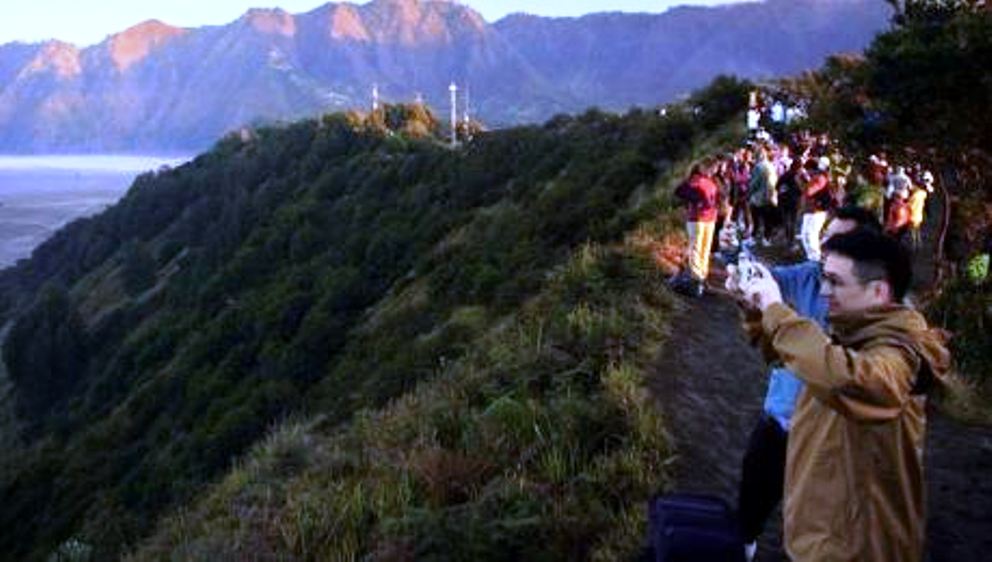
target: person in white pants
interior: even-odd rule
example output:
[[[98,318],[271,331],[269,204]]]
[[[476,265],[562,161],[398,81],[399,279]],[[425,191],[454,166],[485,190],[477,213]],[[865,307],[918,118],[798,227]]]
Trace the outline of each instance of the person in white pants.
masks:
[[[828,213],[824,210],[806,212],[802,217],[801,234],[801,241],[806,258],[811,261],[820,261],[822,256],[820,245],[820,239],[822,231],[827,219]]]
[[[817,162],[817,171],[810,178],[804,191],[804,211],[802,218],[800,233],[801,242],[807,259],[811,261],[821,261],[820,237],[827,218],[832,199],[829,183],[829,175],[830,161],[828,157],[821,157]]]

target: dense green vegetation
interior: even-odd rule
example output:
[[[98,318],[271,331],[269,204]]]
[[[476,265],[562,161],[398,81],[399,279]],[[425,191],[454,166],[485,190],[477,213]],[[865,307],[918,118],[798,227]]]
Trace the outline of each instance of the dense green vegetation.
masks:
[[[660,483],[665,448],[657,420],[640,404],[638,357],[658,343],[665,300],[658,296],[658,276],[640,253],[598,247],[618,242],[648,217],[672,213],[663,190],[699,143],[742,109],[748,85],[726,77],[664,116],[637,110],[622,117],[593,110],[536,126],[486,133],[454,151],[436,140],[437,123],[420,108],[389,108],[380,116],[341,115],[233,134],[187,165],[140,176],[120,203],[96,217],[75,222],[37,250],[32,259],[0,274],[2,317],[11,330],[2,350],[14,388],[20,443],[0,464],[0,551],[11,560],[43,560],[51,554],[111,560],[153,529],[163,512],[191,502],[267,431],[285,419],[321,420],[300,435],[326,435],[302,460],[284,459],[306,483],[339,446],[348,448],[340,479],[319,469],[320,483],[355,497],[354,553],[393,542],[436,553],[442,541],[485,550],[496,537],[551,557],[607,551],[607,534],[635,532],[621,522],[641,517],[636,503]],[[315,524],[325,542],[318,545],[304,527],[280,547],[309,559],[328,553],[335,531]],[[318,498],[304,489],[287,515],[306,519]],[[465,472],[452,490],[432,481],[431,470]],[[209,531],[202,540],[175,548],[202,548],[207,561],[218,536]],[[363,478],[349,467],[395,463]],[[491,434],[502,423],[514,430],[502,442]],[[378,501],[369,486],[380,485],[393,496]],[[396,433],[369,420],[397,419]],[[419,396],[423,403],[405,417],[395,408],[412,408]],[[391,538],[372,543],[367,529]],[[593,528],[604,534],[573,540]],[[330,503],[323,515],[350,504]],[[402,395],[399,405],[376,412]]]
[[[250,558],[290,560],[348,560],[368,557],[386,560],[622,560],[634,557],[642,543],[645,519],[644,500],[665,484],[665,462],[671,453],[660,413],[643,388],[643,371],[656,351],[669,303],[656,265],[645,254],[589,246],[554,274],[542,294],[505,322],[477,340],[465,357],[382,411],[363,410],[342,431],[321,432],[326,419],[286,425],[267,439],[193,510],[168,519],[154,538],[129,560],[238,560]],[[467,310],[458,314],[469,317],[479,311]]]

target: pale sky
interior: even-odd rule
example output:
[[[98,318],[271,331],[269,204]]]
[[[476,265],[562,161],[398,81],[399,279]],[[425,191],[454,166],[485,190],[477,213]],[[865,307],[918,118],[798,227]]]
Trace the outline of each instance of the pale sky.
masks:
[[[190,27],[227,24],[235,20],[252,7],[279,7],[291,13],[303,13],[325,4],[328,0],[5,0],[0,19],[0,44],[16,41],[33,42],[56,38],[82,47],[100,42],[107,36],[149,19],[158,19],[173,26]],[[574,16],[603,11],[651,12],[660,13],[675,5],[710,5],[730,3],[738,0],[467,0],[462,2],[479,11],[488,21],[493,22],[510,13],[523,12],[547,16]],[[366,0],[353,0],[352,3],[361,4]]]

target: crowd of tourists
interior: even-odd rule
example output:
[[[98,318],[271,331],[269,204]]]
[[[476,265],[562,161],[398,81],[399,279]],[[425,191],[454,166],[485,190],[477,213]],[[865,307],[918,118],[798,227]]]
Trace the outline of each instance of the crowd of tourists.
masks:
[[[699,161],[675,193],[687,206],[688,249],[685,269],[670,282],[676,291],[695,297],[705,294],[711,255],[727,264],[726,290],[740,302],[747,334],[759,347],[771,366],[763,413],[753,429],[743,461],[737,515],[748,561],[754,558],[757,540],[776,506],[783,502],[784,548],[792,561],[922,561],[925,532],[923,458],[927,395],[947,380],[951,359],[942,339],[905,300],[912,280],[912,253],[920,249],[928,196],[934,189],[934,175],[914,162],[891,162],[881,150],[860,161],[850,157],[828,135],[800,132],[778,141],[768,134],[753,134],[738,150]],[[752,255],[773,244],[801,256],[794,265],[766,267]]]
[[[792,134],[782,143],[759,131],[734,152],[703,159],[691,168],[690,176],[676,189],[676,196],[687,205],[688,267],[672,283],[679,292],[701,296],[705,289],[711,253],[726,250],[735,251],[742,246],[769,246],[774,243],[801,250],[808,261],[821,260],[821,234],[831,211],[847,205],[857,205],[875,212],[887,233],[915,251],[920,249],[928,199],[934,190],[934,175],[918,163],[900,163],[890,165],[884,152],[873,153],[863,163],[852,159],[826,134],[814,135],[807,131]]]

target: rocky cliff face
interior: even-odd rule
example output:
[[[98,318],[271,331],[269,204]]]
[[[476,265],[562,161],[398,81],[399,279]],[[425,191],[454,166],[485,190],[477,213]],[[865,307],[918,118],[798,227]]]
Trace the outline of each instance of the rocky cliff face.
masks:
[[[421,93],[428,103],[445,107],[450,80],[470,86],[472,107],[483,120],[495,125],[541,120],[561,111],[579,111],[593,105],[611,109],[665,102],[724,73],[763,78],[817,66],[830,52],[859,50],[887,23],[887,6],[874,0],[782,0],[709,8],[679,8],[660,15],[606,13],[577,18],[546,18],[518,15],[490,24],[467,5],[435,0],[375,0],[363,5],[329,3],[303,15],[255,8],[229,25],[182,30],[157,21],[145,22],[85,49],[58,42],[0,45],[0,150],[11,152],[66,151],[125,151],[203,148],[227,131],[247,123],[294,118],[326,111],[366,107],[373,83],[388,101],[407,101]]]

